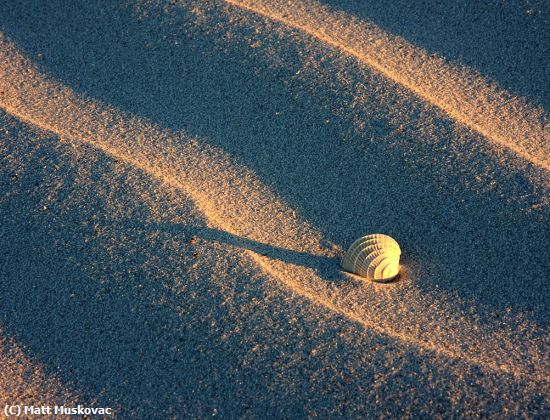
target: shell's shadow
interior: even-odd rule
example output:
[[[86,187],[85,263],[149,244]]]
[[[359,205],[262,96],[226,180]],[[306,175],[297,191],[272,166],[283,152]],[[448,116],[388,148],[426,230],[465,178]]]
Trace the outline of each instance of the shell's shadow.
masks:
[[[189,227],[181,224],[168,222],[158,223],[149,223],[137,222],[133,220],[127,220],[123,225],[145,230],[166,232],[175,235],[184,235],[186,240],[203,240],[217,242],[248,250],[266,257],[314,269],[318,275],[329,282],[339,282],[347,279],[341,270],[339,257],[326,257],[314,255],[306,252],[296,251],[260,242],[219,229],[204,227],[198,228],[194,235],[189,238]]]

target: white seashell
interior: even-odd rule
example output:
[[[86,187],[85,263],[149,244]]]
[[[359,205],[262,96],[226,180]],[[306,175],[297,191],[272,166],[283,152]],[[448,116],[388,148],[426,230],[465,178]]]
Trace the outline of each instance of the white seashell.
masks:
[[[382,234],[372,234],[360,238],[352,244],[343,258],[341,264],[343,269],[347,271],[369,279],[380,281],[388,281],[396,277],[399,272],[399,263],[401,251],[398,243],[392,237]]]

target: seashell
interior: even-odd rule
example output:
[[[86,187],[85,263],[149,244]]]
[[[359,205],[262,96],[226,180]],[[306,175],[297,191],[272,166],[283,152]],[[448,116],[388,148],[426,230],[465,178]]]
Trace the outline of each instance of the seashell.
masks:
[[[398,243],[392,237],[382,234],[372,234],[360,238],[352,244],[342,259],[341,265],[344,270],[372,280],[381,281],[387,281],[391,280],[397,276],[399,272],[399,263],[401,251]]]

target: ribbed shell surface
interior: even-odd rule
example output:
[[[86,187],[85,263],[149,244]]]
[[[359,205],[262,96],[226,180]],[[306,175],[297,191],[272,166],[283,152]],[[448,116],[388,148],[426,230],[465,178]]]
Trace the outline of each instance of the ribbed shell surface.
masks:
[[[360,238],[352,244],[342,260],[342,268],[347,271],[369,279],[381,281],[388,281],[396,277],[399,272],[399,263],[401,251],[397,242],[389,236],[382,234],[372,234]]]

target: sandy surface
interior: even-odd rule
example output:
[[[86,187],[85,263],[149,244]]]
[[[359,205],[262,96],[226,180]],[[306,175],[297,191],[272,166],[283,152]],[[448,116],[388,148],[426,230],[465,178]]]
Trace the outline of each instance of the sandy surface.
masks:
[[[544,88],[549,77],[524,56],[543,57],[548,24],[543,6],[490,6],[484,10],[433,8],[434,19],[475,28],[487,38],[505,23],[517,41],[502,56],[517,54],[517,64],[500,67],[491,46],[476,37],[461,51],[448,34],[435,43],[426,33],[425,20],[399,19],[392,8],[383,18],[379,6],[369,9],[360,2],[259,0],[169,2],[49,2],[44,5],[0,3],[0,315],[1,402],[7,404],[111,407],[121,417],[252,417],[472,415],[545,417],[549,415],[548,282],[550,275],[549,138]],[[355,238],[376,231],[394,236],[402,248],[402,276],[390,285],[367,282],[339,271],[339,258]],[[495,18],[497,29],[481,29],[471,22],[477,16],[481,22]]]

